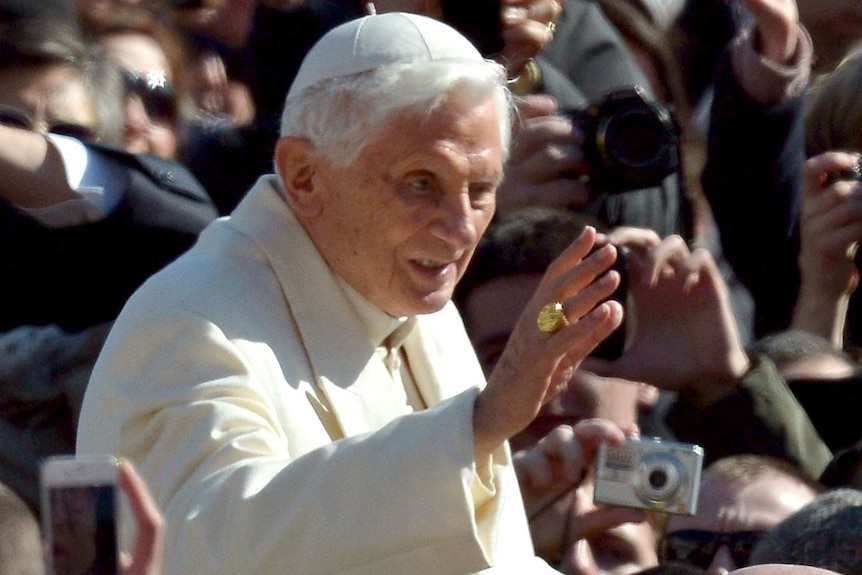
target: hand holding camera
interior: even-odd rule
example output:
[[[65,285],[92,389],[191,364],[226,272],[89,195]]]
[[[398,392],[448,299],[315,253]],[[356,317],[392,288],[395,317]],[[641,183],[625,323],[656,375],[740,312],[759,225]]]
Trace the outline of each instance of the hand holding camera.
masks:
[[[598,454],[594,499],[598,503],[640,508],[659,512],[692,515],[696,513],[704,453],[702,447],[691,444],[661,441],[657,438],[642,438],[634,436],[626,439],[624,443],[616,445],[601,444]]]
[[[130,462],[117,460],[112,457],[87,457],[55,456],[45,460],[40,471],[40,485],[42,497],[42,530],[46,548],[47,571],[55,575],[70,575],[84,572],[118,575],[161,575],[162,556],[164,540],[164,519],[145,482]],[[134,548],[131,554],[119,553],[120,498],[122,493],[126,495],[136,524]]]
[[[601,419],[585,419],[573,425],[560,425],[530,448],[517,451],[513,456],[513,461],[524,499],[528,517],[533,517],[555,502],[561,495],[580,484],[589,468],[593,466],[600,445],[607,444],[618,445],[623,443],[626,433],[632,433],[636,429],[624,429],[609,420]]]
[[[610,92],[601,102],[591,105],[584,110],[570,110],[563,112],[583,133],[583,152],[589,166],[588,185],[595,193],[612,194],[658,186],[680,168],[680,130],[669,109],[648,98],[641,87],[635,86]]]
[[[796,328],[809,330],[838,344],[842,342],[847,300],[857,286],[862,257],[857,246],[862,239],[862,185],[860,178],[859,155],[837,151],[815,156],[806,161],[803,172],[803,192],[801,202],[799,267],[801,275],[800,290],[792,324]]]
[[[606,419],[586,419],[572,426],[560,425],[531,448],[516,452],[512,459],[520,482],[528,517],[536,517],[555,504],[565,493],[578,486],[584,480],[590,468],[595,465],[594,499],[596,503],[681,514],[695,514],[704,453],[699,445],[662,441],[657,438],[642,438],[637,435],[626,436],[626,430]],[[637,431],[629,428],[628,433]]]
[[[580,131],[567,119],[558,113],[556,101],[548,95],[537,95],[525,96],[519,104],[518,117],[513,136],[509,160],[506,167],[506,176],[497,192],[497,211],[501,218],[529,206],[540,206],[561,209],[581,210],[587,206],[592,197],[587,187],[570,175],[586,173],[587,167],[581,148],[582,139]]]
[[[732,393],[749,367],[750,363],[741,343],[727,288],[711,254],[703,249],[690,250],[682,237],[672,235],[651,247],[629,250],[627,262],[629,298],[634,304],[628,313],[634,329],[620,358],[610,362],[590,357],[583,362],[582,368],[604,376],[616,377],[650,384],[662,389],[678,392],[683,400],[697,407],[709,405]]]

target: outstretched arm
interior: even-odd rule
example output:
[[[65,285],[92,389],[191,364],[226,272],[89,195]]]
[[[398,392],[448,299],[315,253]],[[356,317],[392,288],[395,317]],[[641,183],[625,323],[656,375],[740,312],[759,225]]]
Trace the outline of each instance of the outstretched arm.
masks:
[[[3,176],[0,180],[0,197],[19,208],[28,209],[44,208],[79,196],[70,186],[66,176],[62,158],[59,153],[46,137],[39,133],[0,125],[0,172]]]

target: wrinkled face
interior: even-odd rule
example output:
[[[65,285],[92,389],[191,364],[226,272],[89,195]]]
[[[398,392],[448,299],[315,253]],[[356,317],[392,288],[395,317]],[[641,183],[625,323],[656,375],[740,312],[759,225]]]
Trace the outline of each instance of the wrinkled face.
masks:
[[[33,130],[43,132],[55,131],[77,136],[72,129],[53,129],[59,127],[70,128],[74,126],[80,128],[81,136],[86,132],[95,132],[97,128],[97,117],[93,101],[80,75],[77,71],[61,65],[41,65],[4,70],[0,77],[0,122],[24,128],[27,122]],[[4,120],[6,116],[10,118],[19,117],[21,122],[10,123]]]
[[[314,193],[320,195],[320,210],[303,222],[330,267],[373,304],[395,318],[438,311],[450,300],[457,281],[461,278],[479,240],[494,214],[496,190],[503,174],[501,142],[497,109],[490,98],[479,104],[465,102],[452,95],[434,111],[422,117],[401,117],[389,122],[363,150],[357,160],[347,168],[338,167],[318,155],[313,181]]]
[[[672,515],[667,523],[666,532],[671,533],[683,530],[699,530],[713,532],[733,533],[747,531],[766,531],[814,499],[816,495],[809,487],[796,479],[775,473],[755,479],[746,484],[730,484],[706,475],[701,482],[697,513],[693,516]],[[730,571],[740,567],[734,560],[727,546],[721,546],[716,550],[708,570],[714,572]]]

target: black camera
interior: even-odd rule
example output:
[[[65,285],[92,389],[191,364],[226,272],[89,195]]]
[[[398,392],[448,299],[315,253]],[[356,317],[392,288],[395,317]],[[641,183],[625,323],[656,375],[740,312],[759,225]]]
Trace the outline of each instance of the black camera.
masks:
[[[584,132],[583,150],[590,167],[587,185],[596,193],[618,193],[657,186],[668,176],[680,168],[680,130],[670,110],[647,97],[639,85],[616,90],[605,96],[599,103],[589,105],[585,110],[571,109],[562,113]]]

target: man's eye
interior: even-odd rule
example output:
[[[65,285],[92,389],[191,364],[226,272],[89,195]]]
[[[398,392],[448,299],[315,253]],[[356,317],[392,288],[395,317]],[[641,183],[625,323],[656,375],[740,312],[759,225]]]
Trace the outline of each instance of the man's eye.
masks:
[[[418,192],[430,191],[433,187],[432,182],[430,178],[417,178],[409,182],[409,186],[411,190]]]
[[[475,205],[486,205],[494,200],[496,196],[496,186],[489,184],[481,184],[483,185],[472,186],[470,190],[471,201]]]

